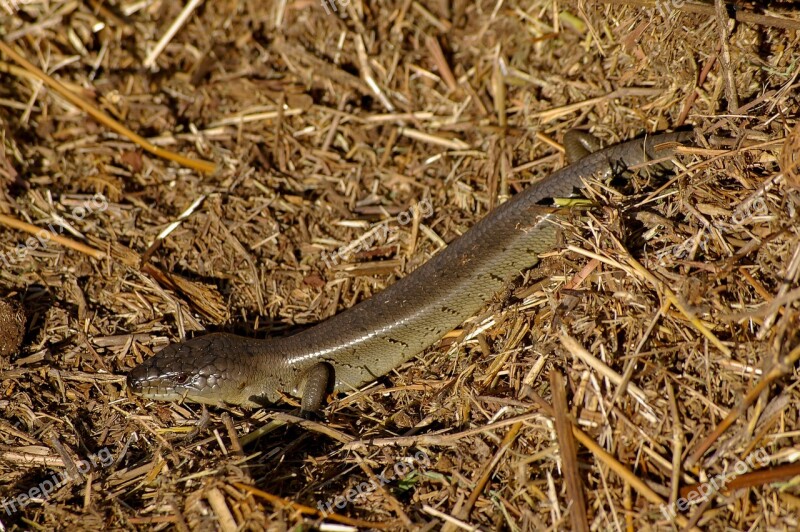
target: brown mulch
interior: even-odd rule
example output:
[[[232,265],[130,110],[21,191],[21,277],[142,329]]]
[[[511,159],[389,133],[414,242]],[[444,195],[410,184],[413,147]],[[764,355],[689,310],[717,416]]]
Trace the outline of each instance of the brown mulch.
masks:
[[[800,19],[789,3],[716,9],[712,4],[615,0],[606,2],[339,2],[329,15],[319,2],[189,2],[184,24],[169,32],[184,6],[178,2],[0,0],[0,317],[0,529],[288,529],[296,526],[470,530],[598,529],[798,529],[800,431],[796,361],[800,356],[800,206],[798,60]],[[297,421],[285,411],[222,409],[144,401],[125,390],[124,373],[170,342],[219,329],[258,338],[290,334],[354,305],[407,274],[504,200],[565,163],[558,141],[569,127],[589,128],[607,144],[680,125],[697,130],[697,146],[681,150],[676,174],[591,190],[597,207],[565,220],[564,243],[481,312],[415,360],[358,393],[333,398],[323,422]],[[19,349],[12,326],[28,320]]]

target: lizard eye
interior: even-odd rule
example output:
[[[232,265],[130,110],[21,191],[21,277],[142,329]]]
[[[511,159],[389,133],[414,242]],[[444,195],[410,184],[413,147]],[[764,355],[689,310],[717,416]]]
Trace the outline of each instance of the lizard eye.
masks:
[[[182,372],[180,373],[175,373],[172,379],[174,384],[179,385],[187,384],[185,383],[190,379],[190,375],[187,373]]]

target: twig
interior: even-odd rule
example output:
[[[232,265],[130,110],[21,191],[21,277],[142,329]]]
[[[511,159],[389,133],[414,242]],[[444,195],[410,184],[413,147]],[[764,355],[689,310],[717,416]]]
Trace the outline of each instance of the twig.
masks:
[[[186,167],[209,174],[216,170],[216,165],[208,161],[192,159],[158,147],[139,135],[135,133],[71,91],[60,82],[48,75],[15,51],[9,46],[0,40],[0,50],[68,101],[82,110],[104,125],[122,135],[152,154],[177,163]]]
[[[566,349],[577,359],[581,361],[615,385],[621,388],[620,393],[627,393],[636,401],[641,405],[644,410],[642,413],[650,422],[655,422],[657,418],[653,411],[653,407],[647,402],[647,397],[644,391],[637,385],[630,382],[626,382],[625,378],[587,350],[576,340],[567,333],[563,326],[559,335],[559,339]]]
[[[324,513],[315,508],[309,507],[266,492],[252,486],[243,483],[235,482],[232,485],[255,496],[262,498],[274,506],[280,508],[289,508],[302,514],[307,515],[314,516],[348,525],[370,529],[388,529],[392,527],[394,523],[388,522],[374,522],[351,518],[334,513],[332,514]]]
[[[724,487],[719,490],[719,494],[726,495],[732,493],[740,489],[760,486],[778,482],[787,481],[799,475],[800,475],[800,463],[791,463],[770,468],[751,471],[740,475],[727,482]],[[680,495],[685,498],[689,496],[691,492],[697,492],[701,486],[706,485],[706,483],[699,483],[683,486],[680,490]]]
[[[22,231],[36,236],[40,240],[51,241],[55,243],[82,253],[95,259],[100,260],[106,257],[106,253],[100,250],[82,243],[60,235],[44,228],[27,223],[7,215],[0,214],[0,224],[4,225],[10,228]]]
[[[400,135],[420,141],[444,147],[453,150],[466,150],[470,148],[470,145],[458,139],[448,139],[418,131],[418,130],[406,127],[399,128]]]
[[[796,30],[800,29],[800,21],[796,20],[758,14],[738,8],[735,12],[735,17],[737,21],[751,24],[785,29],[790,30]],[[670,2],[671,9],[688,13],[693,13],[714,16],[715,13],[714,6],[696,3],[684,3],[678,6],[678,2]],[[654,9],[657,4],[657,0],[599,0],[603,3],[618,5],[624,5]]]
[[[216,518],[220,528],[224,532],[233,532],[237,530],[237,524],[226,503],[224,495],[220,489],[216,487],[212,487],[206,492],[205,496]]]
[[[665,501],[643,481],[630,471],[620,462],[601,447],[591,438],[577,427],[573,426],[573,433],[576,439],[586,447],[601,461],[626,481],[634,489],[643,496],[650,502],[660,507],[665,505]],[[676,514],[675,519],[681,526],[685,526],[688,522],[684,516]]]
[[[425,36],[425,44],[444,81],[451,92],[456,92],[458,89],[458,85],[452,70],[449,65],[439,42],[437,38],[430,36]]]
[[[726,93],[728,98],[727,107],[729,113],[734,113],[739,107],[739,101],[734,76],[731,67],[730,47],[728,42],[729,34],[728,25],[729,19],[725,8],[725,4],[724,0],[715,0],[715,15],[718,28],[721,50],[719,58],[725,81]]]
[[[149,69],[154,65],[158,57],[179,30],[186,22],[190,16],[203,0],[190,0],[181,11],[178,16],[173,22],[145,59],[143,63],[144,68]]]
[[[554,368],[550,372],[550,385],[555,417],[555,425],[561,461],[562,472],[566,486],[567,494],[567,500],[571,502],[570,514],[571,529],[580,532],[588,532],[589,528],[583,488],[581,478],[578,471],[577,452],[574,437],[572,430],[573,425],[568,415],[569,407],[567,400],[564,379],[560,371]]]
[[[589,436],[573,424],[572,429],[574,437],[587,448],[601,461],[616,473],[635,490],[649,501],[661,507],[666,503],[660,496],[643,481],[630,471],[620,462],[601,447]],[[531,388],[527,386],[525,390],[526,396],[538,404],[544,413],[551,417],[555,417],[554,409],[549,403]],[[682,515],[678,515],[674,518],[681,526],[685,526],[688,522]]]
[[[702,334],[725,355],[730,358],[732,354],[731,350],[720,341],[691,311],[670,289],[650,272],[634,258],[629,253],[626,258],[630,268],[623,267],[620,263],[578,247],[570,245],[566,249],[588,257],[593,258],[636,274],[648,282],[663,294],[668,303],[672,305],[679,310],[698,331]]]
[[[480,528],[475,526],[470,525],[454,517],[435,509],[428,505],[423,505],[423,511],[428,514],[441,519],[447,524],[472,532],[480,530]]]
[[[158,234],[146,251],[142,255],[141,262],[146,263],[151,255],[159,248],[163,240],[169,236],[172,232],[180,226],[182,222],[192,215],[199,206],[206,198],[206,194],[202,194],[197,198],[178,216],[176,220],[172,222]]]
[[[539,118],[545,123],[552,121],[563,116],[605,101],[628,97],[641,96],[658,96],[663,92],[659,89],[649,88],[628,87],[615,90],[605,95],[592,98],[586,100],[539,112],[532,113],[530,117]]]
[[[274,412],[272,415],[274,419],[263,427],[244,436],[240,440],[242,447],[287,423],[295,424],[303,428],[329,437],[334,440],[344,444],[353,443],[353,437],[335,430],[328,425],[305,419],[283,412]]]
[[[484,490],[496,467],[502,457],[512,444],[519,432],[522,426],[522,422],[516,422],[505,435],[498,449],[492,459],[485,465],[483,470],[479,476],[475,486],[464,506],[457,513],[456,517],[461,520],[469,519],[469,515],[478,499]]]
[[[685,466],[687,469],[693,466],[723,433],[734,423],[737,418],[743,414],[769,384],[785,375],[791,371],[794,365],[800,357],[800,344],[789,353],[783,361],[771,369],[741,401],[737,408],[732,409],[723,421],[700,443],[689,457],[685,460]]]
[[[453,434],[429,434],[414,436],[387,438],[381,438],[366,440],[356,440],[344,445],[342,450],[350,450],[364,448],[371,446],[380,447],[391,446],[436,445],[453,445],[459,440],[465,437],[472,436],[520,422],[526,421],[542,415],[540,411],[525,414],[512,418],[461,432]]]

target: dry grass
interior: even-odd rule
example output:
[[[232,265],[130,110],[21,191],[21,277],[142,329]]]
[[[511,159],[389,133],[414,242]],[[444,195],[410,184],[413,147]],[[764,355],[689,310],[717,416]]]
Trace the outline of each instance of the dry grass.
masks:
[[[163,39],[182,8],[178,2],[26,1],[12,17],[1,10],[0,32],[6,44],[114,121],[154,144],[149,152],[90,116],[5,53],[0,59],[0,215],[54,231],[79,246],[68,249],[54,240],[18,251],[31,235],[6,224],[1,229],[0,295],[23,304],[30,320],[21,351],[0,365],[0,499],[18,496],[58,472],[71,480],[1,521],[6,529],[98,528],[287,529],[304,522],[432,529],[629,529],[686,527],[784,530],[798,528],[797,454],[800,239],[798,232],[798,35],[792,15],[769,10],[744,23],[722,24],[712,11],[666,8],[666,18],[635,5],[534,2],[347,3],[346,16],[328,15],[317,2],[203,2],[194,8],[172,38]],[[598,188],[593,196],[603,207],[569,223],[566,244],[460,330],[376,385],[330,405],[327,422],[284,425],[253,441],[247,435],[277,416],[272,412],[213,410],[201,429],[184,437],[204,415],[194,405],[150,404],[127,394],[121,375],[167,343],[203,330],[231,330],[255,337],[286,334],[335,314],[407,274],[505,198],[564,164],[556,143],[569,127],[589,127],[606,142],[689,123],[699,131],[699,145],[680,156],[684,168],[668,182],[639,179],[624,193]],[[758,454],[772,469],[738,476],[733,489],[683,510],[673,522],[659,510],[659,501],[674,501],[697,483],[735,470],[738,460]],[[434,214],[404,225],[391,220],[388,236],[329,268],[322,257],[363,236],[376,222],[395,216],[428,197]],[[409,473],[321,520],[315,508],[405,461]],[[210,176],[161,158],[163,150],[217,165]],[[562,373],[568,410],[550,408],[552,370]],[[78,466],[108,449],[115,459],[82,476]],[[585,511],[571,516],[574,490],[584,490]],[[190,213],[169,235],[156,238],[187,209]]]

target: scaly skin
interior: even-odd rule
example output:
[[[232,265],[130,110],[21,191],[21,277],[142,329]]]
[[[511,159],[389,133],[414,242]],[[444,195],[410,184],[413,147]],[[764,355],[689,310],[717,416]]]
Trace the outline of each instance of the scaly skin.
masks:
[[[584,186],[584,180],[670,155],[669,148],[657,152],[656,147],[689,140],[691,132],[658,134],[620,144],[586,155],[525,190],[497,208],[418,269],[375,296],[292,337],[258,340],[227,334],[210,334],[169,346],[128,374],[128,385],[134,392],[155,400],[188,400],[213,405],[230,404],[254,407],[278,401],[283,393],[302,397],[303,411],[318,411],[328,390],[350,391],[381,376],[415,356],[479,310],[523,270],[537,264],[539,255],[556,247],[557,230],[550,198],[567,197]],[[585,138],[573,134],[564,140],[569,150],[586,152],[577,141]]]

